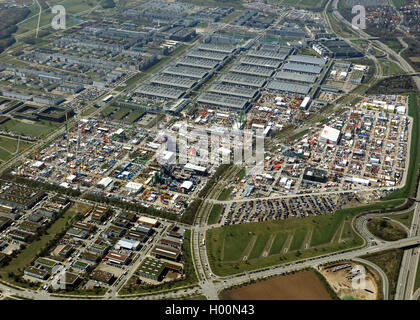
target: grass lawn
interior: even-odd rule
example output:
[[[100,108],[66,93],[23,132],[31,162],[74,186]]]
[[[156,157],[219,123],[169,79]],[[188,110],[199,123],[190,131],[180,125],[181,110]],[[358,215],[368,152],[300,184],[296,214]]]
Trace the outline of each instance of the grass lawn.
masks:
[[[370,261],[374,263],[380,267],[384,271],[388,278],[389,282],[389,295],[388,299],[393,301],[395,293],[400,269],[400,267],[403,255],[403,250],[399,249],[392,249],[394,250],[389,250],[361,257],[362,258]]]
[[[221,193],[218,198],[218,200],[223,201],[227,200],[231,193],[233,189],[233,187],[228,187],[230,188],[225,188]]]
[[[387,39],[381,39],[380,41],[387,45],[389,47],[393,50],[398,53],[400,51],[404,48],[400,42],[395,38],[389,38]]]
[[[216,224],[218,220],[220,214],[223,207],[223,206],[219,204],[215,204],[212,208],[210,212],[207,224],[209,225]]]
[[[224,236],[224,250],[223,261],[229,261],[238,260],[241,256],[243,252],[252,238],[252,232],[245,233],[239,228],[231,228],[227,227],[222,229],[225,229]],[[213,230],[209,230],[206,235],[211,235]]]
[[[222,228],[217,228],[208,230],[207,235],[207,251],[213,271],[217,274],[223,276],[261,268],[337,251],[353,248],[363,244],[363,240],[353,232],[351,238],[339,243],[337,237],[331,244],[327,244],[319,248],[300,249],[304,240],[307,233],[315,227],[324,230],[328,236],[323,237],[319,237],[319,242],[326,241],[331,241],[332,236],[345,220],[350,221],[358,212],[349,212],[345,214],[339,214],[309,217],[303,218],[291,218],[284,220],[270,221],[226,226]],[[241,259],[243,252],[250,242],[253,236],[258,237],[250,256],[247,261],[235,262]],[[266,257],[260,257],[269,237],[274,234],[277,235],[270,250],[270,255]],[[288,253],[282,255],[281,251],[288,234],[295,234]],[[291,251],[299,249],[299,252]]]
[[[303,242],[308,230],[298,230],[294,233],[292,241],[289,248],[289,251],[298,250],[302,247]]]
[[[407,226],[409,229],[410,227],[412,222],[414,211],[415,210],[412,210],[409,212],[396,215],[389,216],[389,218],[400,222]]]
[[[144,110],[138,109],[134,109],[130,114],[126,116],[124,120],[125,120],[132,123],[138,120],[146,113]]]
[[[82,116],[82,117],[86,117],[93,113],[93,112],[98,109],[94,107],[90,107],[88,108],[84,110],[83,109]]]
[[[118,110],[113,114],[111,116],[113,119],[120,120],[126,116],[130,111],[131,109],[123,107],[120,107],[119,110]]]
[[[251,259],[260,257],[270,237],[270,234],[263,234],[259,236],[258,237],[256,241],[248,258]]]
[[[281,232],[277,233],[270,249],[269,255],[276,254],[280,254],[283,247],[288,236],[288,233],[279,233]]]
[[[19,153],[23,151],[28,148],[31,144],[31,142],[29,142],[21,140],[19,143],[19,150],[16,150],[18,145],[18,140],[14,138],[4,137],[6,136],[0,136],[0,160],[2,161],[6,161],[13,157],[16,151],[19,151],[16,153]]]
[[[388,76],[397,75],[405,73],[401,68],[399,65],[392,61],[390,60],[380,59],[378,60],[382,68],[383,74],[384,76]]]
[[[35,137],[38,138],[46,135],[56,129],[59,125],[58,123],[44,120],[38,121],[35,123],[31,123],[31,124],[20,121],[12,119],[0,125],[0,130],[3,130],[16,133],[17,134]]]
[[[344,224],[342,231],[341,237],[342,239],[350,237],[352,237],[353,232],[351,228],[351,222],[349,221],[345,221]]]
[[[394,241],[402,239],[407,237],[407,234],[403,228],[397,224],[383,218],[375,218],[367,223],[367,227],[370,232],[374,235],[386,241]]]

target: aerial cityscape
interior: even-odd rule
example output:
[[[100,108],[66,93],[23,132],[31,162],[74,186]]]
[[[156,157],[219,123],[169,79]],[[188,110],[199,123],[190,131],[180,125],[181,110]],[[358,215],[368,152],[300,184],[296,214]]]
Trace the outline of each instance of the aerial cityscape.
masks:
[[[18,0],[0,0],[0,300],[420,300],[420,0]],[[165,314],[181,314],[195,317],[207,310],[177,309],[176,302]],[[217,309],[218,314],[254,314],[254,306],[250,304],[240,309]]]

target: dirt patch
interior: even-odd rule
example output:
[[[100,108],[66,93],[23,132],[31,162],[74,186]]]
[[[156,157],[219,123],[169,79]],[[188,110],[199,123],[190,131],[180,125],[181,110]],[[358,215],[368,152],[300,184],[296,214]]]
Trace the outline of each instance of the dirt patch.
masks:
[[[408,58],[413,62],[420,62],[420,57],[417,56],[413,56]]]
[[[220,297],[225,300],[331,300],[331,298],[322,284],[312,271],[303,271],[293,274],[284,276],[280,276],[265,280],[239,288],[223,291]]]
[[[372,300],[376,300],[378,297],[378,287],[374,277],[371,273],[367,271],[365,282],[365,288],[353,288],[352,284],[352,280],[350,277],[352,273],[352,269],[358,265],[357,263],[353,262],[343,262],[338,264],[325,267],[321,267],[320,273],[324,276],[331,287],[340,299],[347,299]],[[334,267],[341,266],[345,266],[346,264],[351,265],[343,269],[333,272]],[[366,289],[370,291],[366,291]]]

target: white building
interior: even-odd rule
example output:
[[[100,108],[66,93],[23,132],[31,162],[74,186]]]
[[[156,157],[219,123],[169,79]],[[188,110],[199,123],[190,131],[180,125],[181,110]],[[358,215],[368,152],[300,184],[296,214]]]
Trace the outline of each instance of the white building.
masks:
[[[126,190],[133,193],[137,193],[141,191],[143,187],[143,185],[139,183],[133,182],[128,182],[125,187]]]
[[[320,142],[332,144],[338,144],[340,137],[341,133],[340,130],[327,126],[325,126],[322,130],[320,136]]]

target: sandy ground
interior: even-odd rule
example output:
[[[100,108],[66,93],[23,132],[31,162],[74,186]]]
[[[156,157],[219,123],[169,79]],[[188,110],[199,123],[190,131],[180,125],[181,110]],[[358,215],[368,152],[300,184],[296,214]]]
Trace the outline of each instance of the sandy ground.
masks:
[[[325,277],[332,288],[337,294],[341,300],[345,297],[352,297],[356,299],[365,300],[376,300],[378,297],[378,290],[376,282],[372,274],[367,273],[365,283],[365,288],[373,292],[374,293],[367,292],[362,288],[354,289],[352,286],[352,280],[347,278],[352,267],[358,265],[353,262],[342,262],[335,265],[325,267],[320,270],[321,274]],[[351,266],[341,270],[334,272],[332,270],[334,266],[343,265],[349,263]]]
[[[316,276],[312,271],[303,271],[293,274],[284,276],[280,276],[265,280],[239,288],[228,290],[222,293],[222,299],[229,300],[311,300],[329,300],[331,299],[326,290]]]

